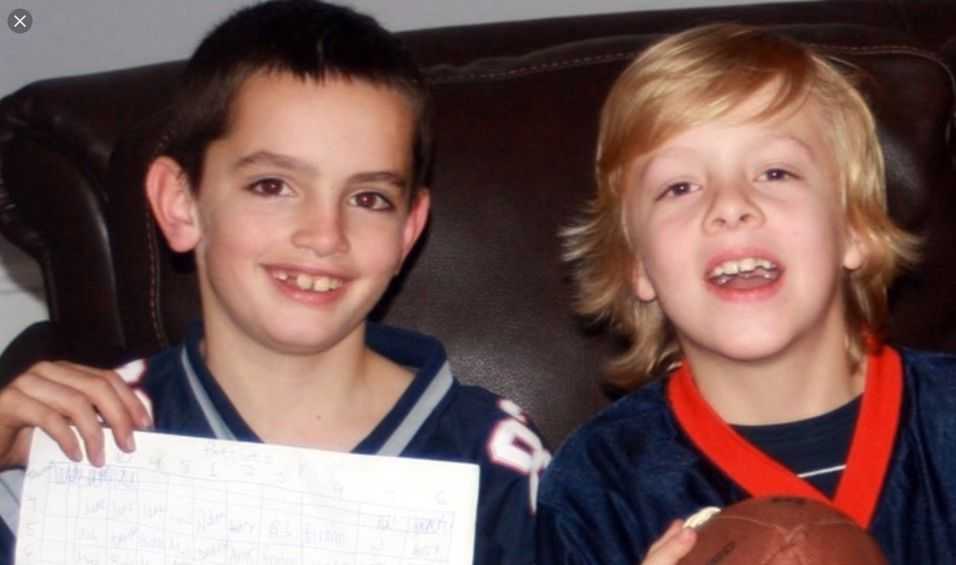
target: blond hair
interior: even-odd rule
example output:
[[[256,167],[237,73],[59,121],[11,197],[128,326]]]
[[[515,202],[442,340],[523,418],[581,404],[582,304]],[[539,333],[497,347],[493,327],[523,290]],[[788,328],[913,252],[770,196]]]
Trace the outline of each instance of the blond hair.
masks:
[[[715,24],[687,30],[656,43],[639,55],[615,82],[602,109],[595,167],[597,191],[578,222],[562,231],[566,260],[572,263],[578,313],[607,323],[627,339],[628,347],[610,366],[611,383],[632,388],[680,359],[677,337],[657,302],[640,302],[630,286],[637,242],[628,242],[622,221],[623,177],[636,157],[649,153],[686,129],[723,117],[764,87],[773,89],[775,95],[768,106],[753,119],[768,118],[788,109],[799,109],[809,98],[816,101],[828,126],[826,135],[839,169],[838,180],[847,221],[865,249],[866,263],[846,277],[844,288],[850,363],[856,367],[864,355],[866,335],[881,335],[887,318],[887,287],[900,268],[917,260],[917,239],[893,224],[886,212],[884,163],[873,117],[858,89],[835,65],[808,47],[757,28],[733,24]]]

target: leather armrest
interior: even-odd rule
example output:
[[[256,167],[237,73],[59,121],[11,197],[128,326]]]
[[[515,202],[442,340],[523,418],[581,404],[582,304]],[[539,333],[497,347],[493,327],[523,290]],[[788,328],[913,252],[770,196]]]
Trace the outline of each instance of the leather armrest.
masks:
[[[57,326],[51,321],[41,321],[31,325],[21,332],[7,347],[0,355],[0,385],[5,386],[14,378],[39,361],[61,359],[68,348],[65,345],[67,338],[57,332]]]
[[[15,338],[0,355],[0,387],[5,386],[9,381],[39,361],[67,360],[86,365],[104,368],[113,368],[134,357],[143,357],[155,352],[150,349],[139,350],[135,349],[128,351],[120,347],[107,345],[98,349],[90,349],[86,347],[62,325],[52,321],[41,321],[30,325]]]

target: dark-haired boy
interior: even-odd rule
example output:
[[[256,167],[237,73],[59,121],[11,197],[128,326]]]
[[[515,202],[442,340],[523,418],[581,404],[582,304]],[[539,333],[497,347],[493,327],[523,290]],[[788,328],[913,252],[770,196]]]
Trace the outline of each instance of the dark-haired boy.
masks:
[[[398,40],[371,19],[345,8],[309,0],[267,2],[235,13],[206,37],[189,62],[175,102],[175,115],[144,180],[154,216],[172,250],[195,253],[202,306],[202,323],[194,326],[183,344],[122,368],[126,383],[114,373],[59,363],[40,363],[0,392],[0,464],[4,469],[25,465],[31,428],[39,426],[55,438],[68,456],[81,459],[80,443],[68,426],[77,426],[91,462],[102,463],[101,415],[123,448],[133,450],[131,429],[147,427],[166,433],[277,443],[342,451],[475,462],[481,469],[475,563],[530,563],[536,476],[550,457],[524,415],[513,403],[454,380],[440,342],[416,333],[366,323],[366,317],[401,266],[426,224],[430,196],[422,184],[428,160],[428,97],[421,75]],[[12,552],[16,499],[7,496],[0,542],[7,557]],[[16,492],[16,469],[2,477]]]

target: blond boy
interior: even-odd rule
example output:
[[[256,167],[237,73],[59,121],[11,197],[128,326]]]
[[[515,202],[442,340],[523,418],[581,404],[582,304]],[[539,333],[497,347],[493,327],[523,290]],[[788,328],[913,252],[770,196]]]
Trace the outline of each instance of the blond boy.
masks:
[[[834,64],[805,46],[759,29],[714,24],[667,38],[641,54],[616,82],[603,109],[597,156],[598,191],[582,222],[566,231],[567,256],[575,264],[581,313],[606,319],[630,339],[631,346],[611,367],[618,383],[636,390],[585,425],[562,447],[542,481],[539,499],[538,561],[550,564],[673,564],[692,547],[695,535],[677,522],[704,506],[723,506],[750,496],[785,493],[826,501],[845,511],[874,534],[893,563],[942,563],[956,560],[956,537],[952,536],[956,483],[948,479],[956,465],[944,440],[956,424],[956,358],[893,349],[880,341],[886,317],[886,288],[900,267],[916,258],[914,238],[894,226],[886,214],[884,168],[873,119],[861,95]]]

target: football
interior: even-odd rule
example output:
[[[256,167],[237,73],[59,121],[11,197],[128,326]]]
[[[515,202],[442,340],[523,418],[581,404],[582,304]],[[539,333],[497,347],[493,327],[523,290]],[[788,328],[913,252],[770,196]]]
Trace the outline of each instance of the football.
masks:
[[[888,563],[875,540],[851,519],[833,507],[804,498],[773,496],[753,498],[729,506],[721,510],[707,509],[689,518],[686,524],[698,531],[698,539],[690,553],[680,561],[680,565],[884,565]]]

